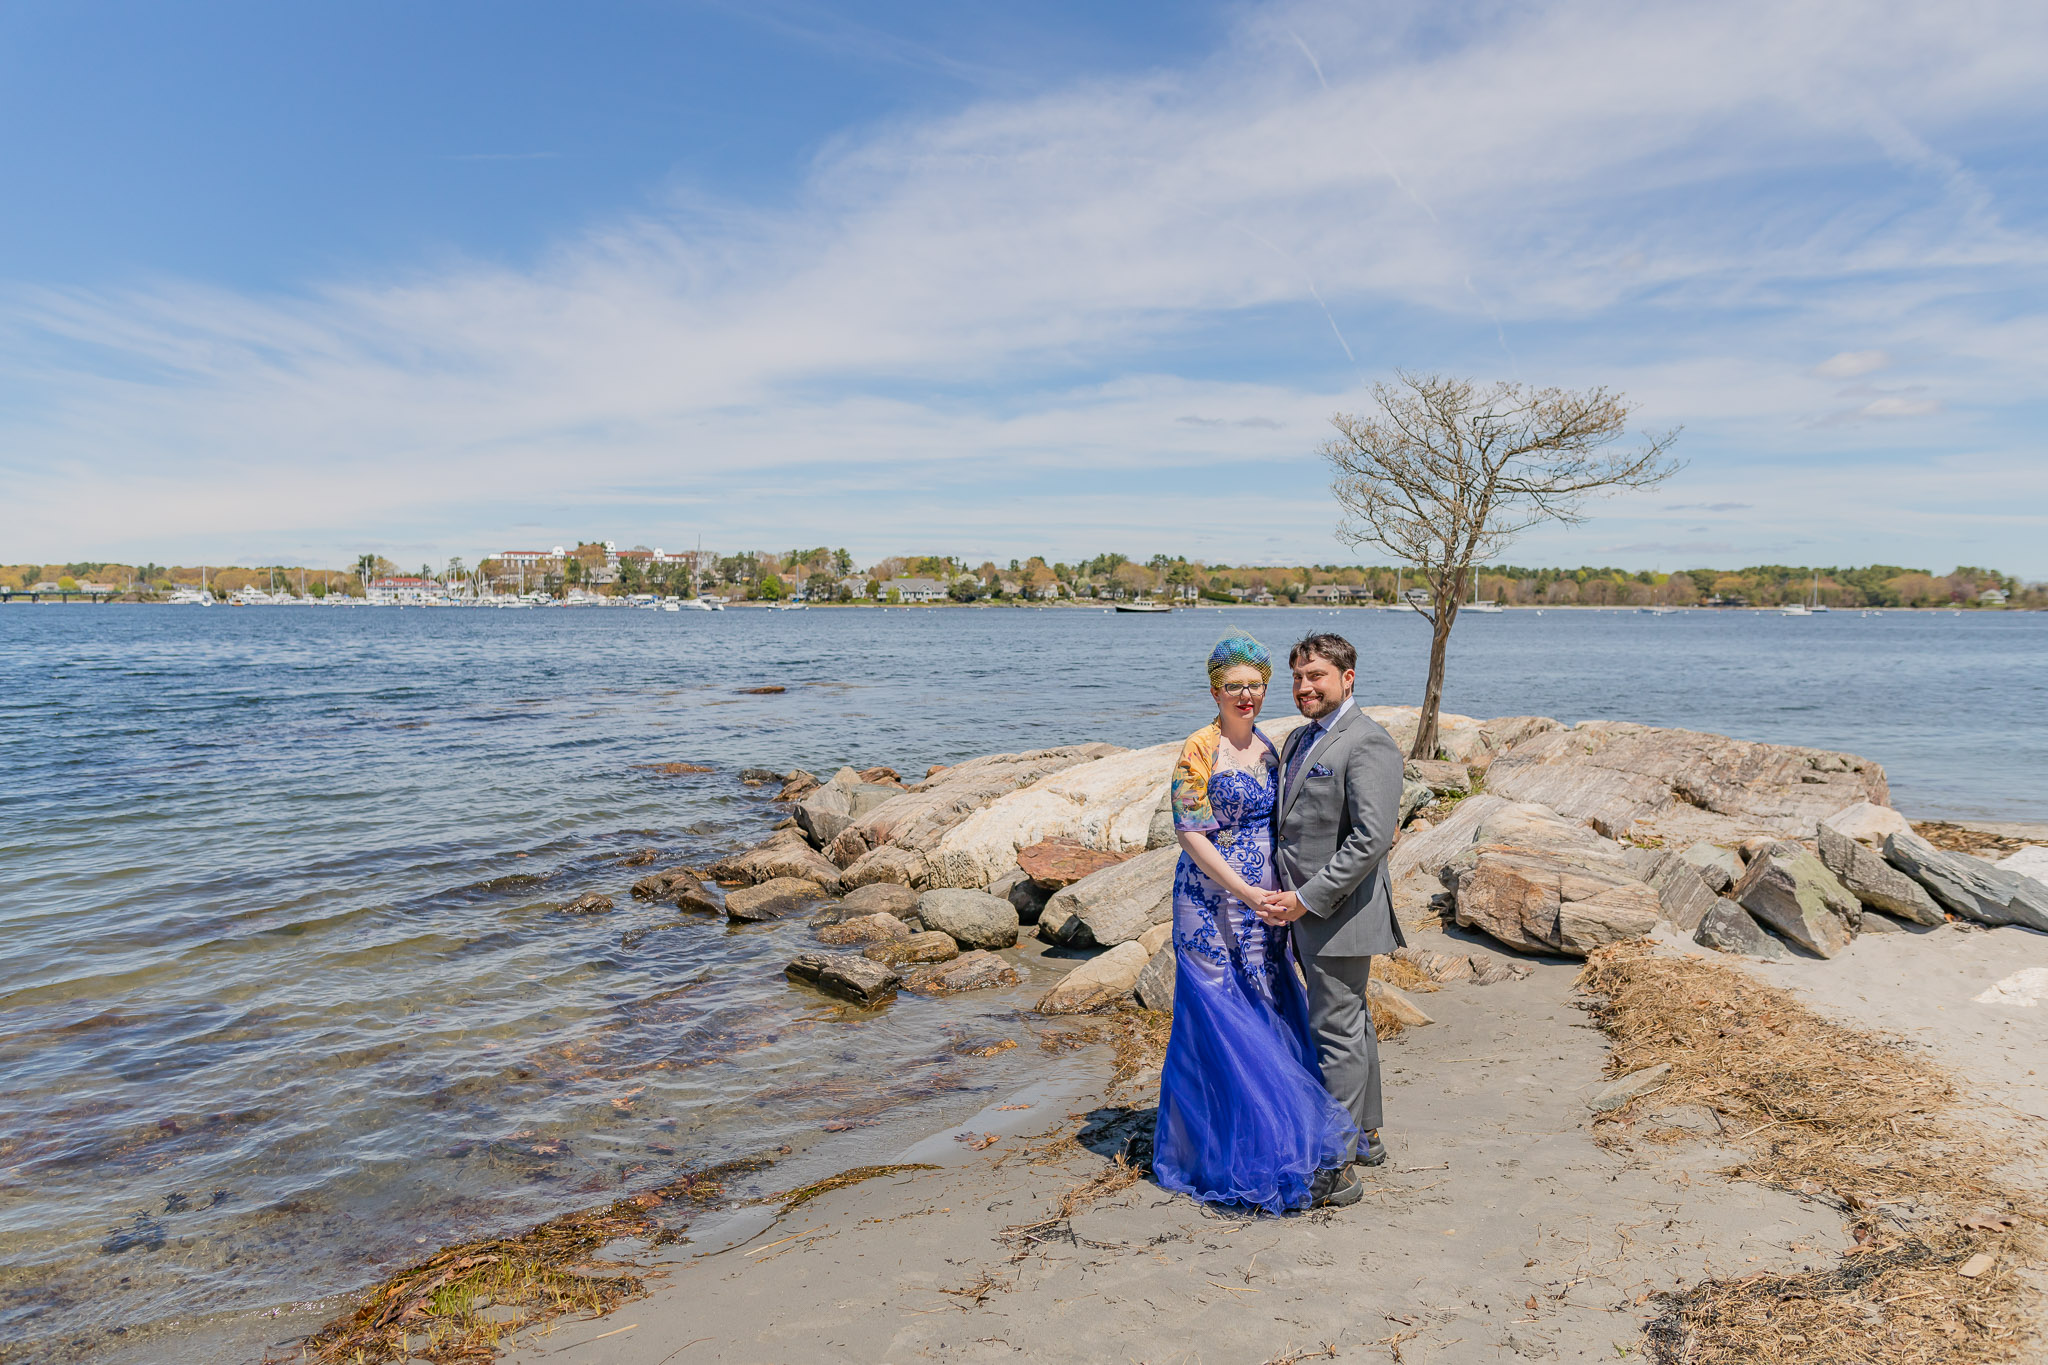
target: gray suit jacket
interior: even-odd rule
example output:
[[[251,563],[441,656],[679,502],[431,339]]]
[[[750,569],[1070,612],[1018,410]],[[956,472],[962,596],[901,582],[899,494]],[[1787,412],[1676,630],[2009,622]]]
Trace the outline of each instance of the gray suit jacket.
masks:
[[[1361,957],[1391,952],[1406,941],[1394,913],[1383,863],[1396,837],[1404,766],[1400,750],[1388,733],[1353,705],[1305,756],[1294,783],[1283,785],[1274,816],[1275,863],[1282,888],[1295,891],[1309,912],[1294,923],[1297,952],[1305,960],[1323,956]],[[1289,733],[1281,752],[1281,780],[1304,733],[1306,726]]]

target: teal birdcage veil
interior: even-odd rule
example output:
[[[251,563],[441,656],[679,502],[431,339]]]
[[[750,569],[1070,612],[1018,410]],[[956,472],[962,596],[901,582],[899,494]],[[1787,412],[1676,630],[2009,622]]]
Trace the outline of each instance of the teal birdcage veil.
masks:
[[[1263,680],[1270,680],[1272,672],[1272,660],[1267,648],[1247,634],[1234,633],[1226,636],[1215,645],[1207,659],[1207,671],[1212,689],[1220,684],[1221,675],[1230,668],[1247,665],[1258,669]]]

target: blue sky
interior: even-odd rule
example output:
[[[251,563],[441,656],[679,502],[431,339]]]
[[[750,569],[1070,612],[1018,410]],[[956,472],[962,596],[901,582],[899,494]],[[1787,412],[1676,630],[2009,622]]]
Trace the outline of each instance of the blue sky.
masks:
[[[1651,567],[1772,562],[1985,563],[2048,578],[2048,458],[2044,458],[2048,13],[2037,5],[1725,4],[1020,6],[735,4],[111,4],[15,0],[0,25],[0,558],[343,562],[368,549],[407,563],[588,536],[731,549],[843,543],[860,559],[924,550],[984,557],[1170,552],[1232,562],[1347,560],[1317,449],[1332,411],[1359,411],[1396,367],[1627,391],[1645,428],[1682,427],[1687,470],[1665,488],[1601,502],[1587,525],[1530,532],[1514,560]]]

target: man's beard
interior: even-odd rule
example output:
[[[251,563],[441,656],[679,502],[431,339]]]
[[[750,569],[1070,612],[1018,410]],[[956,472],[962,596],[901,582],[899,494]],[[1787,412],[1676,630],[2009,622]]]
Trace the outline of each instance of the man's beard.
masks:
[[[1325,702],[1319,697],[1317,703],[1319,709],[1311,710],[1302,709],[1301,713],[1309,720],[1316,721],[1327,717],[1334,713],[1342,704],[1342,699]],[[1297,705],[1300,710],[1300,702],[1298,697]]]

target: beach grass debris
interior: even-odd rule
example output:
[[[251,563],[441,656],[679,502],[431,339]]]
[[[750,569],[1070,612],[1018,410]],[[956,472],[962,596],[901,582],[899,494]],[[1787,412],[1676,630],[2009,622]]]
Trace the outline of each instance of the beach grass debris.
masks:
[[[2010,1142],[1956,1116],[1957,1090],[1939,1070],[1898,1042],[1822,1018],[1792,995],[1727,966],[1663,953],[1634,940],[1594,951],[1579,980],[1594,1019],[1613,1042],[1607,1071],[1617,1076],[1669,1065],[1665,1083],[1596,1120],[1603,1141],[1620,1142],[1643,1113],[1693,1104],[1707,1109],[1741,1158],[1722,1174],[1832,1203],[1846,1215],[1854,1244],[1832,1266],[1798,1273],[1711,1280],[1656,1297],[1662,1313],[1645,1329],[1644,1349],[1656,1365],[1769,1365],[1838,1361],[1872,1365],[1980,1365],[2024,1359],[2041,1345],[2035,1327],[2042,1304],[2021,1270],[2038,1266],[2048,1241],[2048,1209],[2034,1190],[2001,1181],[2000,1170],[2023,1156]]]
[[[691,1215],[721,1200],[733,1178],[767,1168],[774,1158],[750,1157],[701,1168],[598,1209],[567,1214],[516,1235],[453,1245],[393,1275],[369,1292],[354,1311],[329,1322],[305,1341],[304,1359],[324,1365],[377,1365],[409,1359],[451,1363],[492,1360],[501,1335],[571,1313],[598,1315],[646,1291],[634,1267],[592,1259],[601,1248],[619,1238],[642,1238],[657,1245],[677,1239],[676,1224],[660,1215],[680,1210]]]
[[[1113,1066],[1108,1088],[1118,1089],[1163,1061],[1172,1023],[1171,1014],[1125,1005],[1094,1015],[1076,1017],[1076,1022],[1043,1031],[1039,1039],[1041,1050],[1051,1055],[1099,1044],[1112,1048]]]
[[[928,1163],[899,1163],[856,1167],[818,1181],[770,1196],[760,1202],[782,1201],[781,1213],[786,1214],[815,1198],[835,1190],[849,1187],[873,1179],[913,1171],[937,1170],[941,1168]]]

